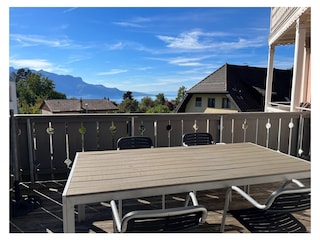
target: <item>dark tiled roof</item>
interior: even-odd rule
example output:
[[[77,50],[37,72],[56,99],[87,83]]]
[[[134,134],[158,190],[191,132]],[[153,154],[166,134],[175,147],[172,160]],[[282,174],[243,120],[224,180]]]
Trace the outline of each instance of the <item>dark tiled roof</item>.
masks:
[[[226,93],[227,89],[226,74],[227,64],[225,64],[217,70],[205,78],[189,90],[187,93]]]
[[[68,99],[56,99],[54,100],[45,100],[41,108],[50,111],[53,113],[65,112],[64,113],[68,112],[72,113],[73,112],[82,112],[88,110],[88,112],[98,112],[109,111],[118,110],[118,107],[116,106],[111,102],[105,99],[86,99],[80,100]]]
[[[227,90],[230,95],[242,111],[264,111],[264,100],[266,86],[267,68],[243,66],[232,65],[228,65],[227,72]],[[287,101],[287,99],[290,99],[290,95],[292,76],[292,70],[284,70],[274,69],[273,84],[273,94],[272,101]]]
[[[191,98],[192,94],[200,93],[203,94],[226,93],[242,112],[251,111],[263,111],[264,107],[264,95],[266,84],[267,69],[265,68],[244,66],[225,64],[214,72],[205,78],[189,90],[185,99],[178,107],[178,112],[183,112],[189,99]],[[286,101],[290,98],[291,92],[292,70],[284,70],[274,69],[273,86],[273,92],[272,101]]]

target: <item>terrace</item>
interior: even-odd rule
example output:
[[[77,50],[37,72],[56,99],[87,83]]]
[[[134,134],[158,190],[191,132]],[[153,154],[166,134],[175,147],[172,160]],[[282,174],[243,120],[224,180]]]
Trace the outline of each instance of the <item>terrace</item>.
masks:
[[[20,193],[22,197],[26,195],[34,195],[40,197],[42,205],[26,214],[16,217],[10,217],[10,232],[63,232],[62,213],[62,193],[76,153],[81,151],[106,150],[115,149],[116,140],[121,136],[142,135],[152,137],[155,147],[170,147],[181,146],[182,135],[187,132],[210,132],[213,136],[216,143],[222,142],[227,143],[250,142],[311,161],[310,142],[311,112],[301,112],[261,113],[201,114],[92,114],[70,115],[12,115],[11,120],[10,164],[11,184],[11,198],[15,199],[14,182],[20,182]],[[87,206],[87,219],[83,222],[76,222],[76,232],[112,232],[112,221],[111,210],[107,202],[101,202]],[[205,205],[209,211],[207,223],[199,228],[199,232],[219,232],[224,200],[225,188],[209,191],[202,191],[198,193],[199,203]],[[138,206],[145,208],[157,208],[161,206],[161,198],[154,197],[142,199],[129,199],[124,201],[124,207],[135,210]],[[262,200],[282,183],[277,182],[272,184],[257,184],[253,182],[250,186],[250,192],[258,199]],[[227,221],[226,232],[246,232],[245,228],[230,216]],[[310,232],[311,211],[309,210],[296,215],[305,225]],[[167,196],[168,207],[181,203],[183,196],[178,194]],[[233,201],[233,207],[241,207],[245,204],[242,199],[235,197]],[[302,179],[306,185],[310,185],[310,179]]]

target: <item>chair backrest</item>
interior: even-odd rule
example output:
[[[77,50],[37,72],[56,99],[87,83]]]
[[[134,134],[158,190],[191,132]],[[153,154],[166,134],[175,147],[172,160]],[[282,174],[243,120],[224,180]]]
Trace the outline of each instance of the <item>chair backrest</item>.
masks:
[[[309,188],[295,188],[291,189],[280,189],[276,191],[268,198],[267,203],[267,211],[272,212],[295,212],[310,209],[311,203],[311,189]]]
[[[122,137],[118,139],[117,144],[117,148],[118,150],[125,149],[130,149],[145,148],[149,148],[153,147],[153,143],[151,138],[144,136],[132,136],[128,137]]]
[[[189,206],[176,208],[156,210],[143,210],[133,211],[128,213],[123,217],[121,231],[124,232],[177,232],[195,227],[205,222],[207,215],[207,211],[205,207],[199,205],[195,206]]]
[[[203,132],[199,132],[197,133],[188,133],[184,134],[182,138],[182,142],[184,146],[201,145],[205,145],[214,144],[213,138],[211,134],[209,133]]]

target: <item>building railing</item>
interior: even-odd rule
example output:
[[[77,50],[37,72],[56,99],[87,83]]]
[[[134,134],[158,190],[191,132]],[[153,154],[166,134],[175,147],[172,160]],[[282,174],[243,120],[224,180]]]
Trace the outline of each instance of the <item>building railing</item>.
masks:
[[[269,102],[270,107],[268,107],[268,111],[272,112],[273,111],[290,111],[291,105],[290,107],[291,102]],[[311,104],[307,102],[303,103],[301,103],[300,106],[296,106],[295,109],[298,111],[307,111],[311,112]]]
[[[201,114],[180,113],[174,114],[94,114],[60,115],[12,115],[11,119],[10,164],[11,175],[16,179],[22,181],[53,180],[66,179],[71,168],[76,152],[85,151],[96,151],[116,149],[116,140],[122,136],[143,135],[151,137],[155,147],[173,147],[182,145],[182,135],[187,132],[208,132],[212,134],[215,142],[233,143],[244,142],[251,142],[302,158],[310,160],[310,130],[311,112],[289,112],[273,113],[255,112],[257,113]]]

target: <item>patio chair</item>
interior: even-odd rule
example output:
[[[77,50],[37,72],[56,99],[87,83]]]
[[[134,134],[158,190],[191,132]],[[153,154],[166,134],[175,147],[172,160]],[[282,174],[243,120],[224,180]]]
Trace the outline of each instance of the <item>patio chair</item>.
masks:
[[[187,146],[204,145],[215,144],[215,143],[211,134],[210,133],[202,132],[199,132],[195,133],[186,133],[182,136],[182,140],[183,146]],[[195,190],[194,193],[196,194]]]
[[[305,186],[298,180],[293,179],[288,181],[280,188],[272,193],[268,198],[264,204],[260,204],[249,195],[238,187],[234,186],[231,187],[227,190],[224,211],[220,232],[223,232],[227,213],[231,214],[235,218],[251,232],[257,233],[278,232],[307,232],[305,226],[290,213],[311,209],[310,208],[311,189]],[[243,209],[228,210],[230,201],[230,194],[232,190],[238,193],[253,205],[255,207]],[[295,183],[298,187],[290,188],[285,187],[291,183]]]
[[[153,143],[151,138],[144,136],[131,136],[127,137],[122,137],[117,140],[117,148],[118,150],[127,149],[147,148],[149,148],[153,147]]]
[[[204,145],[215,144],[215,143],[211,134],[209,133],[203,132],[200,132],[196,133],[185,133],[182,138],[182,142],[184,146],[200,145]]]
[[[206,221],[207,213],[207,209],[199,204],[194,194],[191,191],[188,196],[184,207],[170,208],[166,209],[146,210],[140,210],[132,211],[128,213],[121,219],[120,215],[117,208],[116,202],[113,199],[110,203],[112,211],[113,217],[113,222],[114,232],[139,232],[137,233],[147,232],[151,233],[158,232],[182,232],[185,230],[189,230],[202,224]],[[191,206],[187,206],[191,198],[193,205]]]
[[[122,137],[117,140],[117,150],[131,149],[148,148],[152,148],[154,147],[153,142],[151,138],[146,136],[128,136],[126,137]],[[163,194],[162,199],[162,205],[164,209],[165,207],[165,197]]]

